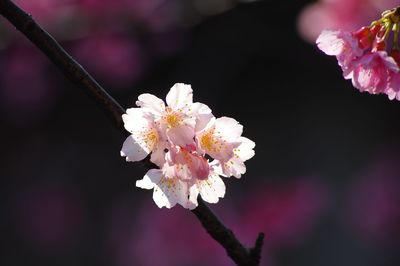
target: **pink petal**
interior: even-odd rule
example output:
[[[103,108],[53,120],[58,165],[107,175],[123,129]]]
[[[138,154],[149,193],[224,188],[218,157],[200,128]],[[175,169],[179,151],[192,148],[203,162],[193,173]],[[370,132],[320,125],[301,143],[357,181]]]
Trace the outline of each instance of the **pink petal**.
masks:
[[[194,129],[188,126],[184,125],[180,125],[175,127],[174,127],[167,130],[167,136],[170,142],[174,145],[184,147],[188,146],[195,145],[194,136]]]

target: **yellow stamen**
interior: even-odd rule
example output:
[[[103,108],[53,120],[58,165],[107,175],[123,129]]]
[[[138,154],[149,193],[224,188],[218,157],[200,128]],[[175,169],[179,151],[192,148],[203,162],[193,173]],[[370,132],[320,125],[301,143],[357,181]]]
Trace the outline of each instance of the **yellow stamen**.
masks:
[[[179,116],[173,113],[166,115],[165,119],[166,121],[166,122],[170,128],[173,127],[175,127],[179,125],[181,120]]]
[[[144,142],[146,143],[150,150],[152,150],[158,141],[158,135],[155,129],[152,129],[148,131],[144,134]]]
[[[212,132],[207,132],[207,133],[201,136],[201,144],[203,148],[209,151],[213,149],[214,144],[213,135],[212,137]]]

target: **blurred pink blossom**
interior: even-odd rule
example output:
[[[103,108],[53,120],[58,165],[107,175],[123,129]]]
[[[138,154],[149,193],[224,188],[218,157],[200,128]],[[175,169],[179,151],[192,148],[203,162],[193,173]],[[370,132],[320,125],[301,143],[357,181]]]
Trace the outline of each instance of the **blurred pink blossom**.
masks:
[[[107,248],[110,252],[111,265],[120,266],[140,265],[145,266],[162,265],[166,266],[203,265],[213,265],[217,266],[232,265],[231,261],[226,255],[225,250],[209,236],[202,227],[193,214],[182,208],[162,209],[157,208],[153,203],[145,204],[139,208],[135,205],[118,203],[113,209],[111,215],[107,215],[112,218],[109,224],[110,228]],[[226,215],[221,215],[221,219],[225,220]],[[134,207],[136,211],[132,212]],[[226,219],[228,222],[232,219]]]
[[[180,14],[182,7],[179,6],[178,1],[174,0],[136,0],[134,1],[130,1],[130,4],[133,16],[135,16],[140,21],[145,24],[148,29],[153,32],[162,32],[174,28],[178,27],[179,18],[183,14]]]
[[[99,22],[111,20],[121,20],[126,22],[124,23],[134,23],[146,27],[148,30],[157,32],[166,30],[176,26],[178,14],[178,5],[176,0],[118,0],[112,1],[90,0],[78,0],[78,8],[82,11],[83,15],[91,18]]]
[[[12,208],[14,212],[12,215],[20,235],[24,239],[41,252],[48,253],[55,253],[57,254],[67,252],[75,246],[83,230],[85,220],[84,208],[81,196],[74,188],[56,185],[44,185],[42,186],[36,185],[31,187],[22,189],[16,193],[11,200]]]
[[[350,187],[347,197],[348,203],[344,218],[346,223],[349,227],[363,242],[365,241],[371,245],[379,245],[385,247],[392,245],[394,246],[399,244],[400,224],[400,195],[398,192],[400,185],[399,172],[400,174],[400,156],[388,154],[379,158],[364,170],[357,181]]]
[[[151,35],[149,39],[149,43],[153,52],[153,55],[162,57],[167,56],[175,55],[180,49],[186,45],[188,36],[183,30],[177,29],[179,30],[175,30],[166,32],[158,32]]]
[[[46,71],[46,59],[39,52],[26,47],[18,47],[16,48],[7,50],[2,56],[0,79],[1,84],[0,89],[0,108],[12,118],[13,122],[26,125],[39,119],[47,111],[52,107],[57,93],[57,89],[50,86],[51,81]]]
[[[76,57],[79,62],[91,72],[101,81],[106,82],[112,86],[125,88],[137,80],[145,69],[146,61],[144,54],[139,43],[132,38],[123,35],[107,33],[99,33],[90,35],[86,38],[75,43],[72,48],[72,55]]]
[[[395,0],[320,0],[305,7],[299,15],[297,27],[302,38],[313,44],[323,29],[335,30],[352,31],[364,25],[369,25],[370,21],[377,19],[384,10],[393,8],[399,4],[399,2]]]
[[[137,203],[119,202],[114,206],[110,215],[108,242],[109,255],[113,265],[117,266],[140,265],[214,265],[219,266],[232,265],[232,261],[228,258],[224,249],[207,234],[193,214],[182,208],[160,209],[150,203],[143,205],[138,211],[132,212],[133,207],[137,209]],[[213,210],[227,227],[231,228],[243,244],[251,246],[259,232],[266,233],[264,252],[262,258],[261,265],[275,265],[273,255],[277,251],[297,247],[306,241],[308,234],[313,230],[327,205],[329,195],[325,187],[311,179],[297,181],[273,183],[267,183],[257,189],[253,189],[243,196],[240,204],[234,203],[227,205],[228,202],[213,206]]]
[[[102,83],[110,89],[127,89],[132,87],[151,65],[161,58],[175,53],[184,45],[185,36],[181,26],[185,5],[175,0],[117,0],[113,1],[93,0],[14,0],[18,5],[31,15],[64,46],[70,46],[68,50]],[[24,51],[19,55],[15,54],[22,48],[15,47],[15,43],[24,43],[29,42],[9,23],[4,23],[0,45],[4,52],[0,54],[2,73],[0,77],[0,110],[5,113],[8,120],[13,121],[18,124],[34,123],[48,111],[58,86],[50,81],[45,69],[51,66],[48,61]]]
[[[127,8],[130,2],[136,2],[136,0],[117,0],[113,1],[95,0],[77,0],[77,5],[84,11],[86,15],[95,16],[106,16],[104,15],[112,16],[117,14],[126,13],[128,9]]]
[[[35,1],[29,0],[14,0],[14,2],[31,15],[40,23],[47,26],[52,26],[52,24],[61,19],[63,19],[65,14],[69,12],[74,5],[77,0],[33,0]]]
[[[267,250],[289,249],[301,245],[307,239],[307,235],[311,232],[316,225],[320,217],[328,206],[329,200],[329,194],[325,185],[319,183],[312,179],[300,179],[296,181],[288,182],[267,183],[252,192],[241,204],[240,219],[237,224],[241,226],[235,228],[240,238],[248,241],[247,243],[252,243],[253,239],[260,231],[264,232],[266,237],[265,244]]]

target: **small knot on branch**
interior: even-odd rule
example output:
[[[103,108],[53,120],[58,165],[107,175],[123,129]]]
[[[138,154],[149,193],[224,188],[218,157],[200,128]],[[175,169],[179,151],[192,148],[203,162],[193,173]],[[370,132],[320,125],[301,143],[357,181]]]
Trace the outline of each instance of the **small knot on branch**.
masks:
[[[256,240],[254,247],[249,250],[250,255],[252,263],[252,265],[260,265],[262,247],[264,242],[265,234],[262,232],[260,232]]]

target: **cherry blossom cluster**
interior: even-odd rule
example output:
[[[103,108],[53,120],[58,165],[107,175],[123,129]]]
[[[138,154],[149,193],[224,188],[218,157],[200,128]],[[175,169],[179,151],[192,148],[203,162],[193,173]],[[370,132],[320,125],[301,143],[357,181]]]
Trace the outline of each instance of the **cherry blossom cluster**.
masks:
[[[145,189],[153,189],[153,198],[158,207],[165,207],[170,208],[178,204],[189,209],[193,209],[198,205],[197,200],[199,194],[205,202],[216,203],[225,195],[225,185],[220,176],[227,177],[233,176],[239,178],[247,171],[244,162],[254,156],[255,143],[249,139],[242,136],[243,127],[235,119],[227,117],[215,118],[207,105],[197,102],[193,102],[193,92],[190,85],[178,83],[171,88],[166,97],[166,102],[151,94],[141,94],[135,103],[139,107],[127,109],[126,113],[122,116],[125,128],[131,134],[122,145],[121,156],[125,156],[127,161],[139,161],[145,159],[150,153],[150,161],[159,168],[149,170],[142,179],[136,182],[136,186]]]
[[[388,95],[389,99],[395,99],[400,100],[400,54],[399,43],[400,17],[400,7],[384,12],[379,20],[372,22],[370,26],[362,28],[354,32],[323,30],[316,42],[319,48],[328,55],[336,56],[337,60],[343,71],[343,75],[345,79],[351,79],[353,86],[360,90],[361,92],[366,91],[372,94],[378,94],[383,93]]]

